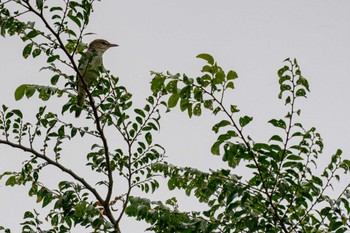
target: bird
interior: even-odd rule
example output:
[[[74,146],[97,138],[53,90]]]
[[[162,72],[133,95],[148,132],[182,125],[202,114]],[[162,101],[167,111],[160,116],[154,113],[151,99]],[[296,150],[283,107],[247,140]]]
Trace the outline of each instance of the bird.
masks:
[[[80,115],[85,101],[86,95],[86,91],[84,87],[84,82],[86,85],[86,89],[90,87],[93,80],[98,78],[99,72],[98,72],[100,68],[103,68],[103,55],[109,48],[113,47],[117,47],[119,45],[111,43],[106,40],[102,39],[95,39],[90,43],[86,52],[81,58],[79,62],[78,69],[80,74],[77,75],[77,94],[78,92],[77,99],[77,105],[78,107],[75,113],[75,117],[78,118]],[[83,84],[82,78],[84,80]]]

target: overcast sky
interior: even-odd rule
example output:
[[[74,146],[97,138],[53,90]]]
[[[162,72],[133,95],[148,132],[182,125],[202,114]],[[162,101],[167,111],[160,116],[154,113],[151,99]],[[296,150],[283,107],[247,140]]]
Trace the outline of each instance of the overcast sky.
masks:
[[[297,58],[303,75],[309,80],[311,92],[306,100],[301,101],[302,113],[301,121],[306,128],[315,126],[322,135],[325,145],[325,150],[319,162],[321,167],[328,162],[331,155],[339,148],[344,149],[344,158],[350,159],[350,128],[349,124],[350,76],[350,1],[321,1],[317,0],[297,1],[239,1],[179,0],[175,1],[153,0],[145,1],[139,0],[127,1],[104,0],[96,3],[94,12],[87,30],[98,35],[84,38],[86,43],[97,38],[103,38],[121,46],[110,50],[104,56],[105,67],[121,79],[121,83],[134,95],[135,106],[142,106],[145,98],[149,93],[150,71],[165,71],[185,73],[192,77],[199,75],[199,71],[204,62],[195,58],[198,53],[211,53],[224,70],[234,69],[239,75],[234,93],[227,97],[228,103],[237,104],[243,113],[255,117],[247,132],[257,141],[266,141],[275,130],[266,122],[272,118],[283,117],[285,110],[283,102],[277,99],[279,89],[276,71],[285,64],[281,63],[286,57]],[[187,119],[186,114],[181,114],[176,110],[162,117],[162,128],[157,140],[167,149],[168,161],[181,166],[192,166],[205,170],[211,167],[217,168],[221,166],[220,158],[210,155],[210,148],[215,136],[211,131],[212,125],[219,120],[207,113],[201,118]],[[0,90],[0,104],[5,104],[12,108],[23,108],[29,116],[34,114],[38,106],[45,104],[34,99],[14,102],[13,94],[16,87],[24,83],[48,83],[51,76],[47,73],[38,71],[45,64],[43,59],[23,59],[21,55],[24,45],[18,37],[0,39],[0,61],[1,67]],[[10,226],[19,231],[23,212],[34,207],[34,200],[27,197],[25,189],[5,187],[4,181],[0,181],[0,225]],[[28,158],[22,153],[0,145],[0,171],[19,169],[22,161]],[[134,220],[122,222],[122,232],[143,232],[143,224],[138,225]],[[165,200],[168,196],[160,191],[152,198]],[[189,199],[182,198],[183,209],[188,208]],[[49,175],[56,176],[61,173],[54,169]],[[70,154],[76,154],[81,148],[73,148]],[[180,193],[169,194],[183,198]]]

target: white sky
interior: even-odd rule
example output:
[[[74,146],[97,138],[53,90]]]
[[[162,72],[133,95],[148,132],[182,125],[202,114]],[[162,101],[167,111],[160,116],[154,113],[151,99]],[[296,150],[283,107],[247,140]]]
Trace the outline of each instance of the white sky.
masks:
[[[303,75],[309,80],[311,91],[307,100],[302,102],[302,116],[300,120],[306,128],[315,126],[324,138],[325,150],[319,161],[321,167],[329,161],[330,156],[339,148],[344,149],[344,158],[350,159],[349,137],[350,133],[349,119],[350,81],[350,1],[320,1],[316,0],[300,1],[236,1],[230,0],[220,1],[198,0],[187,1],[141,0],[125,1],[105,0],[97,3],[87,31],[94,32],[98,35],[85,39],[85,43],[97,38],[104,38],[121,46],[106,52],[104,59],[105,67],[121,78],[121,84],[126,86],[134,96],[135,106],[143,106],[145,97],[149,95],[150,70],[186,73],[190,76],[196,77],[204,63],[194,57],[200,53],[211,53],[225,71],[232,69],[239,73],[235,93],[227,98],[231,103],[238,104],[242,113],[255,117],[248,130],[256,141],[268,139],[274,131],[267,121],[273,118],[283,117],[285,110],[282,102],[276,98],[279,90],[276,71],[283,66],[282,62],[286,57],[297,58]],[[176,110],[163,116],[161,131],[157,138],[167,151],[168,161],[181,166],[193,166],[204,170],[221,167],[220,158],[210,155],[210,148],[215,136],[211,131],[212,125],[219,120],[206,113],[201,118],[187,119],[186,114],[181,114]],[[19,38],[0,39],[0,62],[1,66],[0,89],[0,103],[10,107],[24,109],[29,115],[34,114],[38,107],[44,104],[35,97],[30,100],[14,101],[13,93],[16,87],[24,83],[49,83],[50,74],[38,70],[45,64],[43,59],[23,59],[21,56],[24,45]],[[32,209],[35,201],[27,197],[26,189],[5,187],[4,181],[0,181],[0,225],[10,226],[19,231],[20,227],[17,223],[21,221],[24,211]],[[20,152],[0,145],[0,171],[19,169],[22,161],[27,157]],[[193,199],[185,199],[181,192],[169,193],[162,189],[153,196],[148,196],[156,200],[176,196],[181,199],[183,209],[190,210]],[[123,232],[143,232],[144,226],[133,220],[125,220],[121,225]],[[81,154],[82,148],[76,147],[62,156],[85,156]],[[48,184],[53,176],[64,179],[60,172],[54,169],[47,173]],[[79,170],[86,172],[83,166],[85,162],[75,158]],[[51,187],[55,188],[53,181]]]

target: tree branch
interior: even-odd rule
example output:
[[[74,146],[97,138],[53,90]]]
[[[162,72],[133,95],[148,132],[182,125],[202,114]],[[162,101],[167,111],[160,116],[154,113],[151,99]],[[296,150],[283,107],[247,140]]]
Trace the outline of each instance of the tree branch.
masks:
[[[0,138],[0,144],[4,144],[23,151],[33,154],[33,155],[46,161],[47,163],[56,167],[62,171],[68,174],[83,185],[95,196],[98,201],[103,201],[102,197],[99,194],[96,190],[96,189],[91,186],[85,179],[78,175],[70,169],[69,169],[56,161],[51,159],[50,158],[31,148],[18,144],[11,142],[7,140],[1,140]]]
[[[72,64],[73,68],[77,73],[78,78],[83,81],[82,82],[85,90],[89,99],[90,105],[93,111],[93,116],[94,114],[96,128],[100,135],[103,144],[107,170],[108,172],[108,181],[109,181],[107,194],[106,195],[105,200],[100,200],[107,213],[111,221],[115,226],[116,228],[120,228],[116,225],[116,222],[109,207],[109,203],[112,195],[113,187],[114,181],[113,183],[113,178],[112,169],[110,165],[109,150],[108,144],[103,130],[100,123],[100,118],[98,114],[98,110],[94,104],[94,101],[90,91],[88,89],[87,85],[79,71],[78,67],[74,60],[74,54],[71,55],[67,50],[60,36],[60,34],[55,31],[50,25],[42,13],[35,10],[27,0],[26,2],[27,8],[41,19],[45,26],[53,35],[57,40],[59,46],[63,51],[69,59]]]

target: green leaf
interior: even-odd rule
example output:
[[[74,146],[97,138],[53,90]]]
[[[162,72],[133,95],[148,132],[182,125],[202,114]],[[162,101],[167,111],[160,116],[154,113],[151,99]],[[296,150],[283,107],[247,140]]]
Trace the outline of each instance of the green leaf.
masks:
[[[128,205],[125,211],[125,213],[129,216],[137,216],[137,209],[138,211],[137,207],[137,203],[133,204]]]
[[[234,89],[235,87],[234,88],[234,83],[232,82],[228,82],[226,85],[226,89],[230,89],[228,88]]]
[[[253,117],[245,116],[243,118],[242,116],[239,120],[239,123],[242,128],[250,123],[253,119]]]
[[[168,107],[171,108],[175,107],[177,104],[180,96],[178,95],[180,94],[173,94],[169,97],[168,102]]]
[[[211,100],[205,100],[204,103],[204,107],[211,110],[213,109],[213,101]]]
[[[25,41],[29,39],[31,39],[37,36],[38,34],[39,36],[39,32],[37,30],[34,30],[30,31],[28,34],[27,33],[23,39]]]
[[[105,221],[101,218],[96,218],[91,224],[91,226],[95,229],[99,229],[100,227],[104,222]],[[68,224],[70,228],[72,226],[72,222],[70,222],[70,224]]]
[[[322,181],[319,177],[313,176],[312,179],[312,181],[316,184],[320,186],[323,186],[323,182]]]
[[[304,96],[305,98],[306,94],[306,91],[303,89],[298,89],[296,92],[296,96]]]
[[[7,106],[3,105],[2,104],[2,108],[4,112],[6,112],[8,108]]]
[[[348,231],[349,230],[345,227],[341,227],[343,228],[339,228],[335,233],[343,233]],[[342,224],[344,225],[343,222]]]
[[[5,183],[6,186],[14,186],[16,183],[16,177],[14,176],[10,176]]]
[[[153,93],[157,93],[162,90],[164,86],[164,82],[166,78],[167,77],[165,77],[161,74],[156,74],[154,78],[152,79],[151,84],[151,89]]]
[[[52,226],[57,226],[57,225],[59,222],[58,215],[53,215],[51,219],[51,221],[50,221]]]
[[[223,127],[227,126],[231,124],[230,122],[226,120],[223,120],[213,126],[212,129],[215,133],[219,133],[218,132],[221,127]]]
[[[197,103],[194,107],[193,110],[193,114],[196,116],[200,116],[201,114],[201,103]]]
[[[148,132],[149,133],[146,133],[145,137],[146,141],[148,144],[148,145],[152,144],[152,134]]]
[[[278,135],[274,135],[268,140],[271,141],[275,141],[282,142],[283,144],[283,139]]]
[[[324,216],[328,215],[329,211],[330,213],[331,208],[330,207],[326,207],[322,209],[320,213],[320,214]]]
[[[292,97],[288,96],[285,101],[285,105],[289,104],[291,102],[291,98]]]
[[[25,93],[26,89],[28,86],[27,84],[23,84],[18,87],[17,88],[15,91],[14,96],[16,101],[17,101],[23,98],[23,97]]]
[[[285,75],[281,77],[280,76],[279,83],[279,84],[283,84],[284,82],[289,81],[286,83],[288,83],[292,82],[291,78],[292,79],[290,75]]]
[[[136,113],[142,117],[144,118],[145,116],[145,114],[143,110],[139,109],[136,109],[134,110],[135,112]]]
[[[191,118],[193,114],[193,112],[192,105],[194,104],[190,103],[189,102],[187,110],[189,118]]]
[[[289,70],[289,67],[287,66],[286,66],[282,67],[282,68],[278,70],[278,76],[281,78],[283,75],[285,71]]]
[[[41,54],[41,50],[38,48],[34,49],[34,51],[32,53],[33,58],[34,58],[40,55]]]
[[[214,155],[220,155],[220,145],[224,142],[222,141],[217,141],[212,145],[211,149],[211,153]]]
[[[71,131],[71,137],[74,137],[77,133],[77,128],[72,128]]]
[[[289,160],[303,160],[303,158],[299,156],[295,155],[291,155],[286,158]]]
[[[189,98],[191,95],[191,86],[189,85],[184,87],[183,87],[180,92],[179,94],[181,98]]]
[[[232,133],[230,132],[234,132],[235,133],[234,131],[227,131],[229,132],[219,135],[218,140],[222,141],[226,141],[230,139],[231,137],[235,137],[237,135],[232,135]]]
[[[230,108],[231,113],[235,113],[240,111],[237,107],[236,105],[231,105]]]
[[[34,218],[34,214],[29,211],[26,211],[24,214],[24,218],[23,216],[24,219],[29,218]]]
[[[74,208],[74,212],[76,216],[81,217],[83,217],[85,215],[86,211],[86,202],[82,201],[82,202],[77,203]]]
[[[29,84],[25,91],[25,94],[28,99],[33,96],[36,90],[35,88],[34,88],[30,85]]]
[[[23,116],[22,112],[18,109],[15,109],[11,111],[20,118],[23,118]]]
[[[77,37],[76,33],[72,30],[68,29],[66,29],[65,32],[70,35],[74,37]]]
[[[214,59],[211,55],[207,54],[203,54],[205,53],[201,54],[200,54],[196,56],[196,58],[200,58],[207,61],[209,64],[213,65],[214,63]]]
[[[51,83],[52,85],[56,85],[58,81],[60,76],[57,74],[55,75],[51,78]]]
[[[53,198],[51,194],[49,194],[43,198],[42,208],[43,207],[44,207],[48,205],[50,202],[51,204],[51,202]]]
[[[202,70],[200,71],[209,73],[213,74],[214,72],[213,71],[213,67],[208,65],[204,65],[206,66],[203,66]]]
[[[169,82],[166,86],[166,90],[170,93],[177,93],[177,86],[178,80],[173,80]]]
[[[48,63],[50,63],[54,61],[60,57],[59,55],[52,55],[54,56],[50,56],[47,60]]]
[[[299,85],[300,85],[304,86],[307,90],[308,91],[310,92],[308,80],[307,82],[307,78],[306,80],[303,76],[300,76],[296,83]]]
[[[63,8],[61,7],[52,7],[51,9],[50,7],[50,12],[57,11],[63,11]]]
[[[183,111],[184,111],[189,108],[190,104],[188,99],[186,98],[184,98],[180,100],[180,110]]]
[[[296,165],[297,163],[298,162],[293,162],[290,161],[283,163],[282,167],[284,168],[288,167],[292,167]]]
[[[284,129],[286,129],[286,122],[285,124],[284,120],[280,119],[280,120],[273,119],[271,120],[267,123],[271,123],[273,126],[278,127]]]
[[[32,51],[33,43],[30,43],[26,45],[23,50],[22,54],[24,58],[26,58],[30,55]]]
[[[177,180],[174,179],[169,179],[168,184],[167,182],[168,188],[170,191],[175,189],[176,187],[175,181]]]
[[[221,84],[225,81],[225,76],[224,72],[218,72],[215,74],[215,78],[213,79],[213,83],[214,85]]]
[[[219,179],[213,179],[209,181],[207,185],[207,187],[208,187],[210,191],[214,192],[217,191],[218,187],[221,183],[221,180]]]
[[[64,137],[65,135],[65,128],[63,124],[58,130],[58,134],[60,137]]]
[[[79,28],[81,27],[81,23],[79,18],[70,14],[66,15],[75,23],[76,23]]]
[[[281,92],[288,90],[291,90],[293,88],[288,84],[282,84],[280,87]]]
[[[197,87],[195,88],[194,88],[193,92],[193,96],[196,101],[201,102],[203,101],[203,90],[201,88]]]
[[[188,78],[184,73],[183,78],[183,83],[187,85],[188,86],[192,85],[194,81],[194,79],[192,78]]]
[[[309,201],[313,201],[312,195],[308,192],[307,191],[303,191],[302,190],[301,195],[303,195],[303,197],[307,197],[305,198],[309,199]]]
[[[213,114],[215,115],[219,113],[221,110],[221,108],[219,106],[217,107],[213,110]]]
[[[227,80],[232,80],[238,78],[238,76],[236,72],[232,70],[230,70],[227,75]]]
[[[135,118],[137,122],[141,125],[143,124],[143,120],[140,116],[136,116],[136,118]]]

